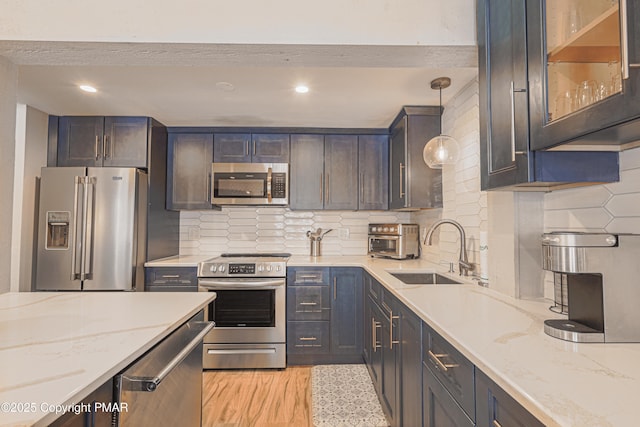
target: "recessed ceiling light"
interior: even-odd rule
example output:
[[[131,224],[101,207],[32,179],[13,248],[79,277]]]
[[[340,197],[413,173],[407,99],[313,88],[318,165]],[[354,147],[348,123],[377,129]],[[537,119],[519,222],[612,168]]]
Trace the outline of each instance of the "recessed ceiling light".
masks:
[[[235,89],[234,85],[228,82],[221,81],[216,83],[216,86],[219,90],[227,92],[233,91]]]
[[[309,87],[305,85],[298,85],[297,87],[296,85],[295,91],[298,93],[306,93],[309,91]]]
[[[89,85],[80,85],[79,88],[84,91],[87,92],[92,93],[96,93],[97,91],[98,90],[94,87]]]

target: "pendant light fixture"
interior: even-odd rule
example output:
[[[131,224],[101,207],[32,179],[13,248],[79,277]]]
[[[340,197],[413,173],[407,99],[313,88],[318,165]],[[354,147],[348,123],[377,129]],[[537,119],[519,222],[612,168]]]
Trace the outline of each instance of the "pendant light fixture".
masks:
[[[447,77],[441,77],[431,81],[431,88],[440,91],[440,130],[439,135],[433,138],[427,142],[423,150],[423,158],[425,162],[430,168],[437,169],[441,169],[444,164],[455,164],[458,159],[459,153],[458,144],[456,140],[450,136],[442,134],[442,89],[448,88],[451,83],[451,79]]]

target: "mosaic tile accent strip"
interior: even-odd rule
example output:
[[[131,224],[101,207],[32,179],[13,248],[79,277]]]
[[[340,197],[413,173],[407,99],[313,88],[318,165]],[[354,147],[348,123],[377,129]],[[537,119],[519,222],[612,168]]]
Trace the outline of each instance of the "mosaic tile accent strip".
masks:
[[[387,427],[388,425],[377,397],[366,366],[362,364],[350,364],[348,365],[321,365],[313,366],[311,371],[313,423],[314,427]]]

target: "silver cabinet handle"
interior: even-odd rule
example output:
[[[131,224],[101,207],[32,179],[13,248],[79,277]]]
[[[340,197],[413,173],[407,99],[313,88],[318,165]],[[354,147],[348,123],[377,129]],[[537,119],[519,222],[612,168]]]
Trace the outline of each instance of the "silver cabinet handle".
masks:
[[[326,175],[326,179],[325,188],[326,196],[325,201],[328,202],[330,198],[330,177],[328,172]]]
[[[333,280],[333,299],[336,300],[337,298],[337,277],[334,277]]]
[[[317,337],[300,337],[299,340],[302,341],[316,341],[317,339]]]
[[[389,318],[390,322],[390,349],[393,349],[393,345],[396,344],[400,344],[400,340],[394,340],[393,337],[393,331],[394,327],[393,324],[393,320],[398,320],[400,316],[394,316],[392,311],[391,310]]]
[[[381,348],[381,345],[378,344],[377,333],[377,329],[382,327],[380,326],[382,326],[380,322],[376,322],[374,317],[373,319],[372,317],[372,343],[373,351],[376,352],[378,348]]]
[[[319,304],[316,302],[302,302],[300,303],[299,304],[299,305],[304,306],[315,306]]]
[[[493,427],[502,427],[500,423],[496,420],[494,419],[492,422]]]
[[[515,89],[514,81],[511,81],[510,86],[511,110],[511,158],[512,162],[515,162],[515,154],[523,154],[525,153],[520,151],[518,152],[516,151],[515,118],[515,93],[522,93],[526,92],[526,89]]]
[[[160,384],[171,372],[175,368],[199,345],[200,345],[204,337],[214,326],[214,324],[210,322],[193,322],[197,324],[206,323],[203,328],[155,377],[129,377],[125,375],[121,376],[125,379],[129,382],[127,389],[133,391],[154,392]]]
[[[245,155],[248,156],[249,156],[249,140],[246,140],[245,143]]]
[[[181,276],[177,275],[162,275],[162,278],[178,278]]]
[[[253,156],[257,155],[256,154],[256,141],[253,141]]]
[[[205,199],[207,202],[211,202],[211,173],[210,173],[206,176],[205,180],[206,179],[205,191],[206,191]]]
[[[405,196],[404,188],[403,183],[403,176],[404,176],[403,172],[405,168],[404,164],[402,163],[400,163],[399,172],[399,197],[402,198]]]
[[[99,160],[100,156],[99,151],[99,135],[96,135],[95,138],[95,147],[94,151],[95,155],[95,159],[96,161]]]
[[[324,201],[323,200],[323,191],[324,175],[322,172],[320,175],[320,202]]]
[[[449,368],[450,369],[455,368],[459,366],[458,364],[445,364],[439,359],[442,357],[447,357],[450,355],[446,354],[434,354],[430,349],[428,352],[429,358],[437,364],[443,372],[447,372]]]
[[[103,137],[103,158],[106,159],[110,157],[109,149],[107,148],[109,140],[109,138],[107,134],[104,134]]]

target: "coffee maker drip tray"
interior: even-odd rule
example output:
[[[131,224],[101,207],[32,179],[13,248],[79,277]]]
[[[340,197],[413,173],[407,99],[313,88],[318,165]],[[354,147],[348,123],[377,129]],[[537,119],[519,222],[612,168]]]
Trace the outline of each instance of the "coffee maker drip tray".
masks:
[[[544,321],[544,333],[553,337],[567,341],[581,343],[604,343],[604,335],[603,331],[599,331],[572,320],[560,319],[550,319]]]

